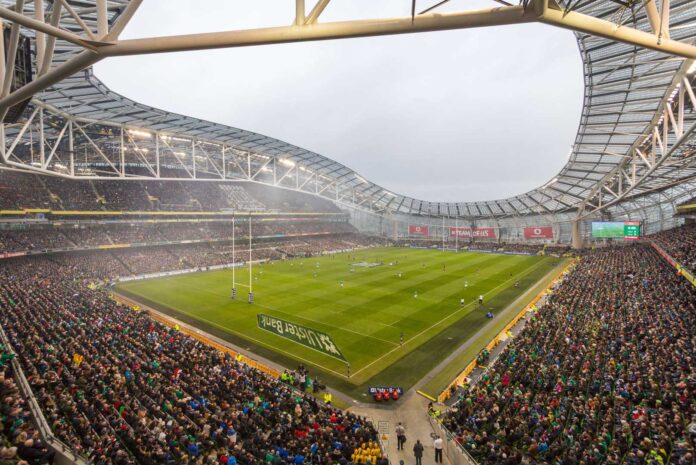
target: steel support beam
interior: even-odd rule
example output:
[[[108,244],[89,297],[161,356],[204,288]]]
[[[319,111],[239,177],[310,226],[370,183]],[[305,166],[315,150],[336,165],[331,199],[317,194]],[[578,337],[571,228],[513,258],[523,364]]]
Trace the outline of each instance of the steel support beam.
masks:
[[[4,88],[4,82],[6,70],[6,63],[5,48],[4,33],[0,35],[0,93],[2,88]],[[0,32],[4,30],[3,21],[0,17]]]
[[[305,22],[305,4],[304,0],[295,0],[296,8],[295,24],[296,26],[300,26],[304,24]]]
[[[657,0],[647,0],[644,7],[652,30],[655,35],[658,35],[660,30],[660,18],[656,3]]]
[[[72,17],[75,21],[83,30],[88,36],[92,40],[97,40],[93,32],[90,28],[79,15],[72,7],[67,0],[57,0],[62,3],[66,10]]]
[[[539,15],[540,22],[588,34],[634,45],[685,58],[696,59],[696,46],[670,39],[663,33],[662,38],[657,35],[624,26],[619,26],[615,23],[586,15],[581,13],[565,11],[548,7],[547,0],[535,0],[535,10]]]
[[[38,67],[38,75],[40,76],[46,73],[50,68],[53,58],[55,47],[56,37],[50,34],[47,39],[46,49],[42,62],[37,59]],[[62,3],[59,1],[55,1],[53,5],[50,22],[50,26],[57,28],[60,21],[60,16],[62,8]]]
[[[19,42],[20,32],[20,24],[14,22],[11,27],[10,42],[7,46],[6,63],[2,89],[0,97],[6,97],[10,92],[11,85],[15,67],[15,60]],[[17,9],[21,15],[24,5],[24,0],[17,0]],[[4,119],[4,111],[1,111],[2,107],[0,107],[0,111]]]
[[[21,25],[33,30],[37,31],[37,57],[40,62],[43,57],[44,43],[44,33],[53,37],[67,41],[81,47],[94,50],[97,43],[85,40],[71,32],[58,28],[39,20],[30,18],[25,15],[15,12],[5,7],[0,7],[0,17],[19,25]],[[38,41],[39,36],[42,39]]]
[[[100,53],[106,56],[118,56],[212,49],[336,39],[412,33],[524,23],[537,20],[534,12],[519,6],[513,6],[443,14],[434,14],[419,16],[412,21],[411,17],[371,20],[358,20],[341,22],[321,23],[310,26],[292,26],[230,31],[138,39],[122,40],[114,44],[100,47]]]
[[[37,29],[35,36],[36,58],[37,63],[42,63],[43,61],[45,50],[46,40],[45,34]],[[45,24],[44,13],[44,9],[43,0],[34,0],[34,10],[35,20],[41,23]]]
[[[323,12],[326,7],[327,7],[331,0],[318,0],[316,4],[309,14],[305,20],[305,25],[310,25],[316,23],[319,17]]]
[[[106,37],[108,33],[108,17],[107,0],[96,0],[97,12],[97,35],[99,39]]]
[[[100,60],[100,56],[94,52],[88,51],[84,51],[71,59],[34,80],[9,95],[6,93],[4,97],[0,99],[0,113],[5,113],[9,107],[31,97],[35,94],[68,77],[73,74],[90,66]],[[9,86],[6,82],[6,86],[9,94]]]

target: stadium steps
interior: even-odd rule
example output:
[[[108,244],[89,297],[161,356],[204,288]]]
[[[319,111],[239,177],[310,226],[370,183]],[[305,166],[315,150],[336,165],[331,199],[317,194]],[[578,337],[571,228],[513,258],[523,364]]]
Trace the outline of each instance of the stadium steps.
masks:
[[[129,274],[134,275],[135,275],[135,272],[129,267],[127,263],[118,256],[119,255],[113,252],[110,252],[113,257],[123,266],[125,270],[127,270]]]
[[[42,176],[38,175],[35,175],[36,180],[38,181],[46,195],[49,200],[51,207],[54,203],[58,203],[58,209],[65,210],[64,206],[62,205],[62,201],[59,196],[56,195],[51,192],[46,185]],[[59,201],[55,202],[54,197]]]
[[[59,228],[55,228],[56,233],[64,237],[68,243],[75,247],[79,247],[78,243],[74,241],[66,234],[60,229]]]
[[[95,196],[95,198],[99,204],[101,210],[106,210],[106,206],[105,205],[100,203],[98,199],[104,198],[107,203],[108,203],[108,199],[104,195],[100,194],[92,180],[87,180],[88,183],[91,189]]]
[[[106,238],[109,244],[113,245],[114,243],[113,239],[109,236],[108,232],[109,231],[105,229],[104,231],[104,235]]]

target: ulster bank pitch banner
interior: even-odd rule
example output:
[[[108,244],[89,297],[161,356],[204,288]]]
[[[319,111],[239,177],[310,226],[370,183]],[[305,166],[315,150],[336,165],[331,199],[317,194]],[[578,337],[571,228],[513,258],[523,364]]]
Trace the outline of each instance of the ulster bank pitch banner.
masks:
[[[429,232],[429,227],[426,225],[409,225],[409,235],[416,235],[427,236]]]
[[[329,335],[313,329],[268,315],[262,314],[257,314],[257,322],[259,328],[296,342],[335,358],[345,361],[346,360]]]
[[[553,232],[552,227],[524,227],[524,239],[553,239]]]
[[[449,234],[451,237],[470,238],[496,238],[496,233],[494,228],[471,228],[453,227],[449,227]]]

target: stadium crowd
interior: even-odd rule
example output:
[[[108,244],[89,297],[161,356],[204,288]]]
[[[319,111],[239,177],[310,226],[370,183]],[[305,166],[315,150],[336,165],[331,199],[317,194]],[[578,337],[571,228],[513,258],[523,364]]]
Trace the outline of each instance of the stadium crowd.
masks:
[[[681,265],[692,271],[696,271],[696,222],[683,226],[664,231],[648,237],[649,239],[653,241]]]
[[[50,260],[56,263],[81,269],[91,276],[93,280],[111,281],[118,277],[155,273],[194,268],[204,268],[212,266],[246,262],[249,258],[249,249],[245,243],[236,246],[235,254],[232,250],[232,245],[228,243],[205,243],[166,246],[111,249],[78,252],[49,254]],[[252,244],[252,260],[274,260],[286,257],[314,255],[332,251],[381,244],[378,240],[351,234],[325,237],[307,237],[290,241],[284,240],[264,241]],[[12,262],[4,262],[3,265],[12,266]]]
[[[100,223],[80,222],[69,225],[65,224],[60,226],[44,225],[13,229],[0,230],[0,254],[13,252],[84,247],[96,247],[102,245],[125,244],[148,244],[164,242],[197,241],[231,241],[233,233],[231,220],[211,222],[146,222],[132,223],[122,222]],[[319,221],[315,220],[299,221],[280,220],[276,221],[252,222],[252,233],[253,237],[264,236],[309,236],[313,235],[353,233],[356,229],[348,223],[341,221]],[[233,228],[237,239],[242,240],[248,238],[248,225],[242,223]]]
[[[110,180],[78,180],[0,169],[0,208],[5,210],[41,208],[59,210],[104,211],[222,211],[232,209],[239,211],[256,211],[277,210],[287,212],[339,212],[338,208],[330,201],[306,194],[276,189],[258,184],[249,183],[231,184],[227,182],[166,181],[148,180],[126,182]],[[180,171],[164,169],[161,176],[179,177]],[[151,175],[145,171],[143,175]]]
[[[691,284],[682,278],[648,245],[637,245],[596,251],[585,256],[520,333],[504,350],[479,382],[465,389],[456,406],[445,415],[443,422],[465,449],[482,464],[556,464],[569,465],[618,464],[689,465],[694,463],[694,441],[696,437],[696,292]]]
[[[56,454],[43,443],[32,421],[31,413],[14,379],[14,371],[12,367],[12,359],[16,356],[7,349],[4,345],[0,344],[0,398],[2,402],[0,409],[1,420],[0,425],[0,464],[5,465],[42,465],[46,463],[52,464]]]
[[[46,418],[56,437],[99,465],[116,464],[286,464],[301,465],[306,462],[316,464],[348,463],[357,449],[370,449],[377,435],[371,424],[361,418],[325,405],[286,384],[151,319],[146,315],[115,303],[103,291],[85,286],[92,276],[86,268],[55,262],[46,257],[12,259],[11,266],[0,268],[0,320]],[[11,411],[16,402],[12,402],[2,407]]]

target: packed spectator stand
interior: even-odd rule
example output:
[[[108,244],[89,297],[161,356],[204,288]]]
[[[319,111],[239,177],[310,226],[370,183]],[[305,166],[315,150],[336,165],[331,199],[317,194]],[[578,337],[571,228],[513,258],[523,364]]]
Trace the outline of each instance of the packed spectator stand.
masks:
[[[5,255],[0,268],[0,320],[54,436],[95,464],[258,464],[346,463],[360,450],[379,451],[373,426],[365,420],[323,404],[301,391],[111,300],[107,292],[94,285],[95,280],[111,281],[118,277],[244,262],[249,259],[249,221],[252,237],[251,260],[276,259],[375,244],[374,240],[360,236],[332,203],[290,193],[267,195],[268,187],[253,189],[269,203],[260,203],[245,187],[214,182],[158,181],[78,181],[0,170],[0,207],[8,218],[22,217],[22,223],[8,221],[0,233],[0,255]],[[50,449],[35,435],[28,415],[13,388],[11,371],[2,363],[3,436],[2,463],[44,463],[53,461]],[[132,220],[102,220],[91,213],[135,210],[145,212],[248,211],[267,216],[232,220],[230,215],[211,220],[201,217],[136,217]],[[53,220],[34,217],[36,211],[78,211],[77,218]],[[270,214],[268,210],[292,210],[296,215]],[[3,345],[2,360],[13,357]],[[234,254],[230,238],[238,238]],[[373,465],[382,454],[374,452]]]
[[[12,361],[16,355],[0,343],[0,399],[2,399],[2,406],[0,412],[3,420],[0,424],[0,463],[7,464],[27,465],[41,463],[52,463],[56,453],[42,441],[41,437],[32,420],[31,411],[14,378],[15,374]]]
[[[349,460],[355,449],[377,438],[373,427],[363,419],[319,403],[314,398],[197,341],[111,300],[105,292],[87,287],[91,274],[83,268],[54,262],[47,257],[13,259],[12,267],[3,267],[0,273],[0,320],[55,435],[98,464],[184,464],[191,463],[260,464],[268,460],[280,463],[333,463],[341,459]]]
[[[0,169],[0,210],[42,209],[84,211],[221,211],[229,210],[261,212],[266,210],[289,212],[339,212],[338,208],[328,200],[291,191],[243,182],[237,183],[208,181],[174,180],[165,181],[155,180],[132,181],[100,180],[78,180]],[[180,174],[173,170],[170,175],[175,176]]]
[[[71,248],[119,244],[151,244],[165,242],[204,241],[231,241],[233,234],[232,220],[213,222],[196,222],[160,223],[156,222],[83,224],[44,225],[21,229],[10,229],[0,230],[0,254],[11,252]],[[346,222],[336,221],[292,221],[256,222],[252,221],[252,238],[307,237],[323,235],[356,233],[356,229]],[[248,224],[240,224],[238,220],[234,232],[238,240],[248,239]]]
[[[657,234],[647,237],[659,246],[678,263],[683,266],[692,271],[696,271],[696,223],[692,223],[684,226],[664,231]]]
[[[694,441],[696,437],[696,332],[696,290],[647,244],[596,250],[586,255],[513,341],[509,344],[476,384],[464,390],[458,403],[444,416],[443,423],[462,447],[481,464],[666,464],[685,465],[694,463]],[[680,246],[680,231],[664,235],[675,240],[674,247]]]
[[[93,280],[111,281],[119,277],[237,263],[249,260],[248,224],[239,219],[233,231],[238,241],[233,254],[231,243],[233,227],[230,219],[169,220],[98,221],[90,220],[30,224],[26,229],[0,229],[0,254],[47,251],[32,257],[6,258],[0,270],[0,319],[55,436],[97,464],[217,463],[230,464],[349,463],[359,449],[376,451],[374,428],[365,420],[330,408],[289,386],[110,300],[104,291],[93,287]],[[693,464],[696,429],[696,381],[695,354],[696,292],[651,247],[642,244],[584,252],[583,259],[523,330],[442,420],[458,441],[480,464]],[[254,212],[281,208],[287,211],[335,213],[337,208],[301,196],[270,194],[264,186],[178,181],[69,181],[18,172],[9,184],[6,171],[0,170],[0,209],[30,209],[171,212],[238,209]],[[299,216],[252,221],[252,260],[278,259],[381,244],[381,240],[360,235],[345,219]],[[36,435],[14,389],[7,363],[1,365],[4,410],[2,459],[12,462],[50,452]],[[683,266],[696,268],[696,228],[693,224],[648,237]],[[568,246],[471,241],[458,243],[460,249],[535,254],[566,254]],[[420,241],[418,245],[441,247],[441,241]],[[3,360],[11,356],[3,346]]]

